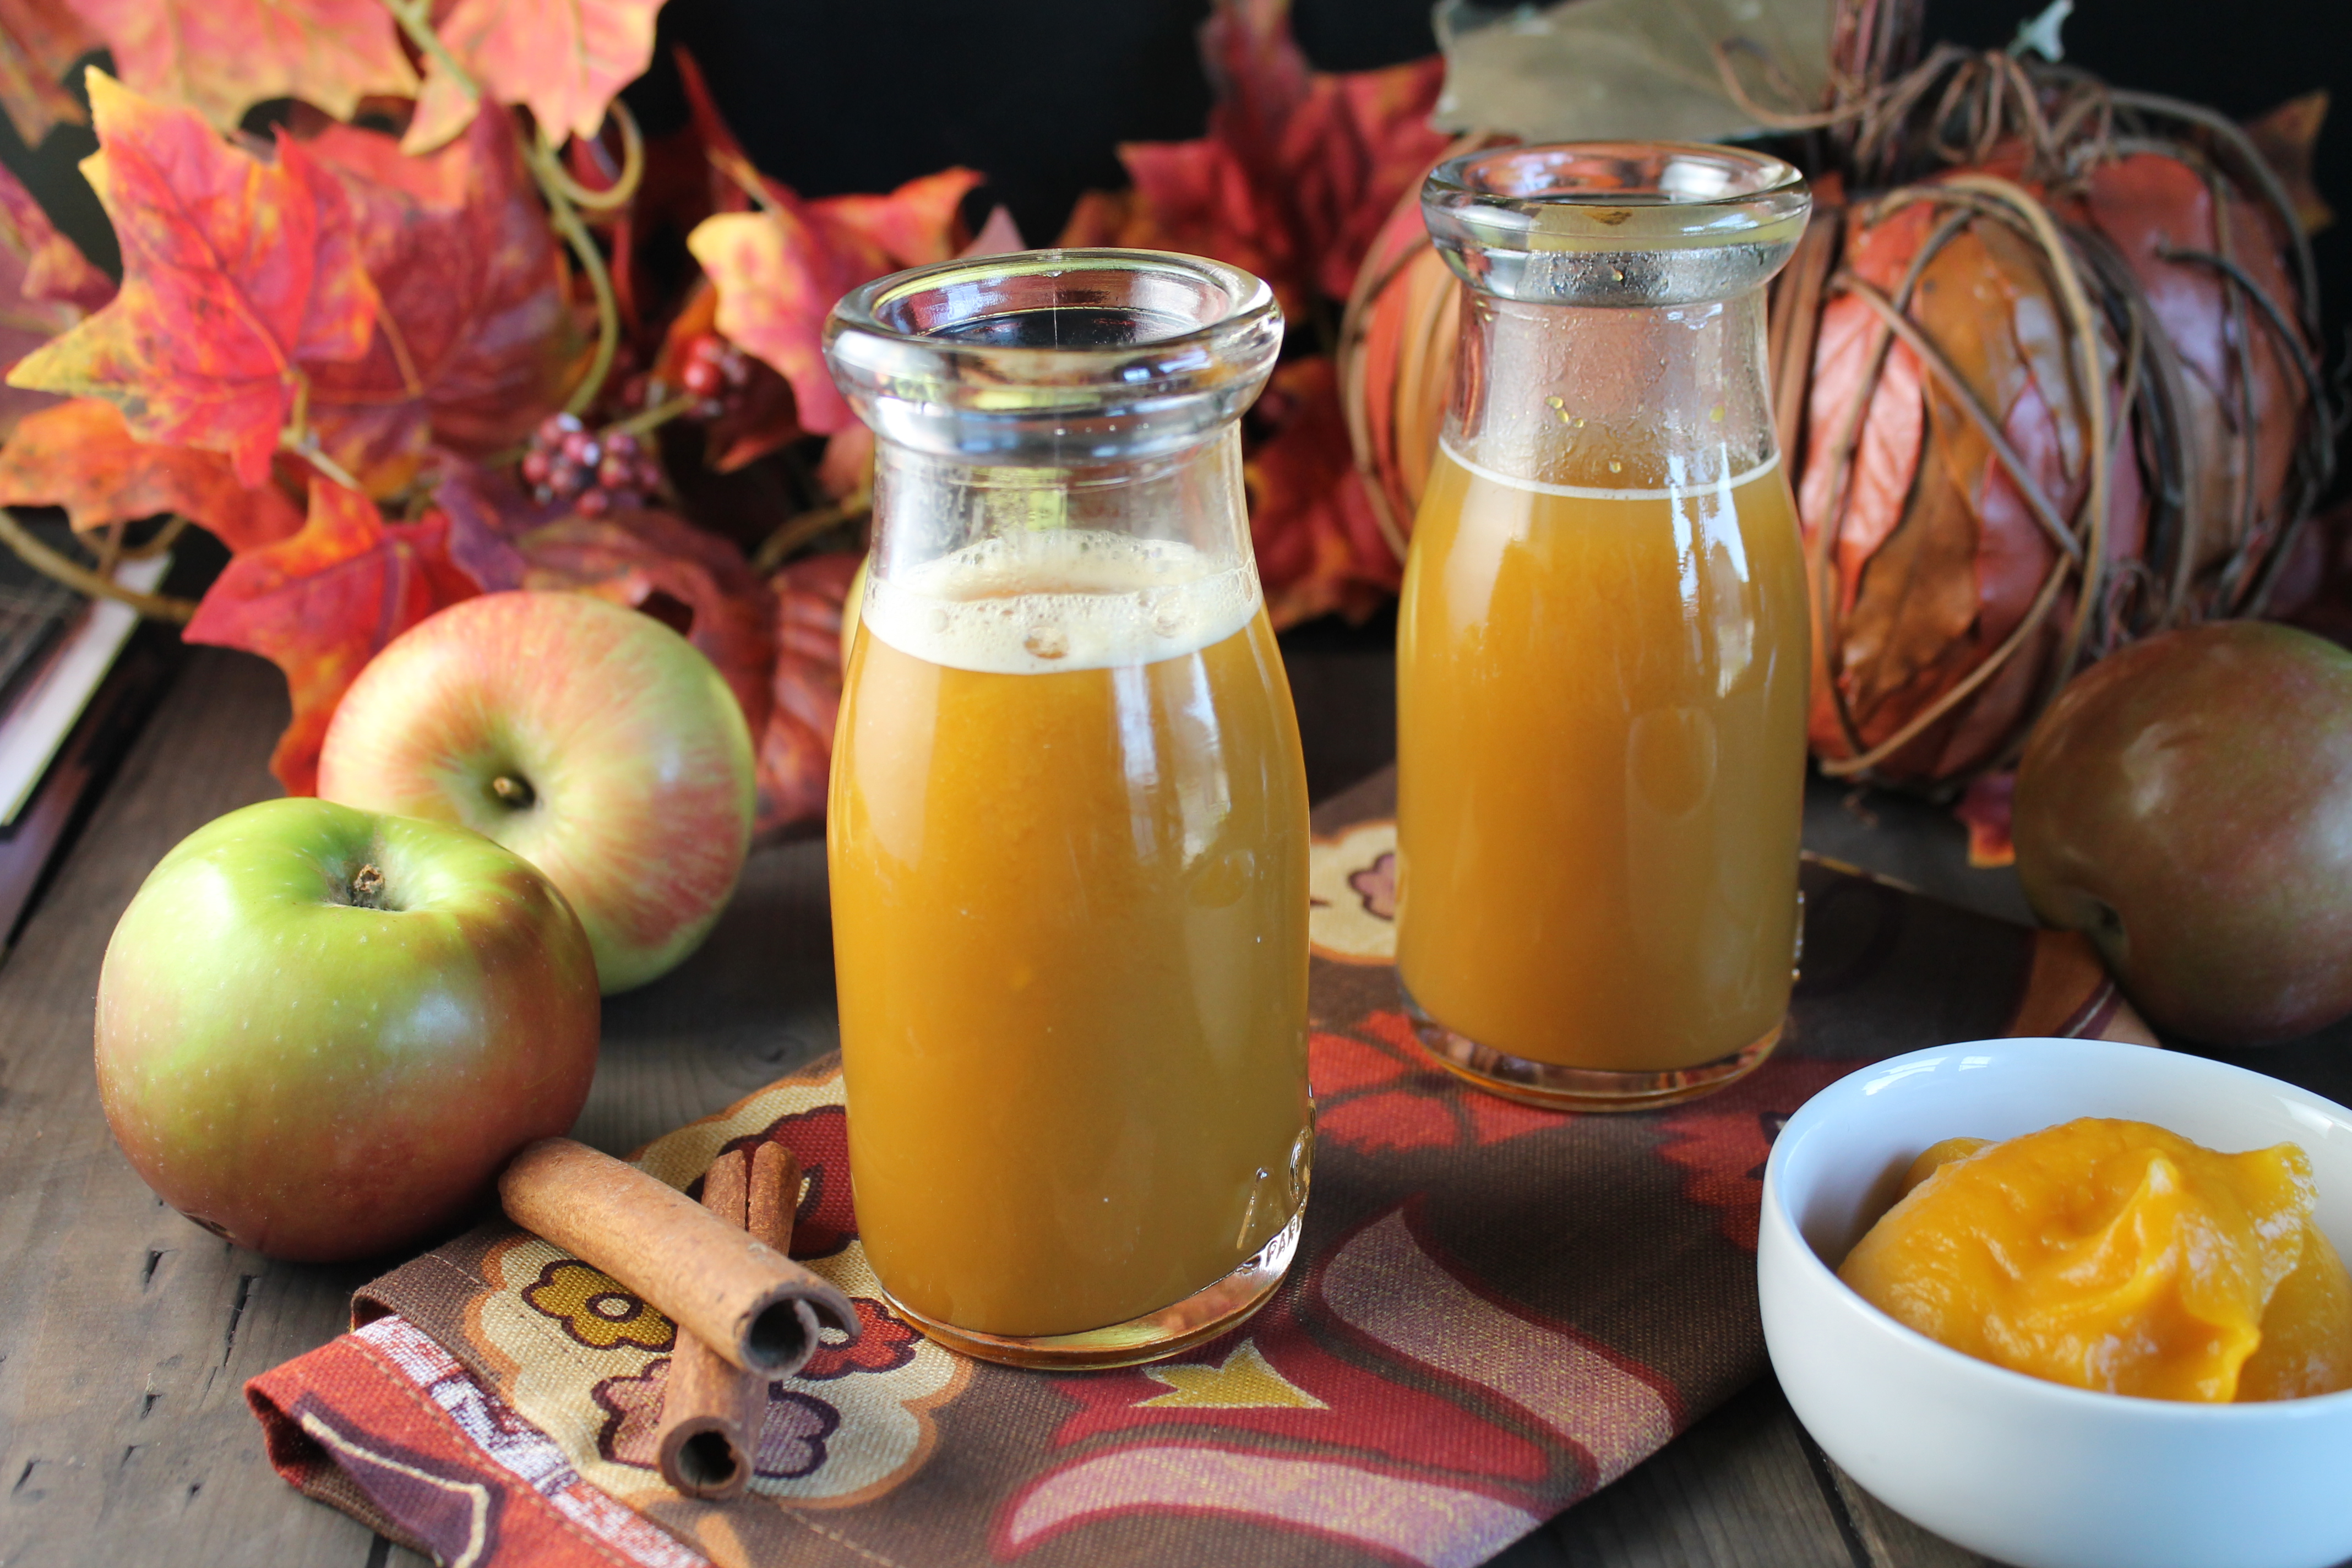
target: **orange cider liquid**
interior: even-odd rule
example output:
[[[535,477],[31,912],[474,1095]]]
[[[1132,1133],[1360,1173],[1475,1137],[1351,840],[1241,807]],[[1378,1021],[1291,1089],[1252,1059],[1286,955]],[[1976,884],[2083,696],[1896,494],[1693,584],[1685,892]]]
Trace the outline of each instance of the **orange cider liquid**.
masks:
[[[1632,1072],[1695,1067],[1735,1053],[1780,1026],[1792,985],[1810,637],[1801,551],[1786,482],[1776,466],[1682,493],[1532,485],[1470,466],[1444,447],[1418,516],[1402,595],[1399,647],[1399,965],[1406,990],[1428,1016],[1476,1043],[1538,1063]]]
[[[991,541],[872,588],[847,673],[830,789],[829,863],[855,1204],[867,1257],[892,1297],[935,1321],[993,1335],[1042,1336],[1097,1330],[1158,1310],[1221,1279],[1277,1237],[1304,1200],[1309,1109],[1306,1077],[1307,806],[1295,716],[1276,647],[1248,566],[1216,574],[1189,548],[1083,531]]]

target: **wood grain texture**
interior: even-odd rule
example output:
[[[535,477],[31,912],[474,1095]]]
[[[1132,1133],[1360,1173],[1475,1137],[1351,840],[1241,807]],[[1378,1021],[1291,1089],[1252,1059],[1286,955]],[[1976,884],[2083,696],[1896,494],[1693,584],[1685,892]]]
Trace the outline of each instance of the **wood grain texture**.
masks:
[[[353,1521],[299,1500],[268,1468],[240,1393],[243,1379],[326,1340],[344,1325],[346,1293],[372,1271],[273,1264],[208,1236],[153,1198],[113,1144],[100,1111],[90,1051],[96,973],[113,924],[152,864],[189,831],[232,807],[275,792],[264,769],[268,742],[287,714],[282,679],[258,660],[208,650],[194,655],[174,695],[140,739],[0,973],[0,1561],[8,1564],[161,1563],[263,1568],[364,1563],[373,1537]]]
[[[1784,1565],[1873,1567],[1856,1555],[1850,1535],[1823,1496],[1803,1451],[1801,1436],[1774,1381],[1768,1375],[1706,1418],[1666,1448],[1495,1560],[1495,1568],[1780,1568]]]

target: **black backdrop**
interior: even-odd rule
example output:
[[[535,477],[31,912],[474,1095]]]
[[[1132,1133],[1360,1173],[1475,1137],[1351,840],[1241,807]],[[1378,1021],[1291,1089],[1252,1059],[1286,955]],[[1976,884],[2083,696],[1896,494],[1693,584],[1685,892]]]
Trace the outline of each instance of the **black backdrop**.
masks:
[[[1008,205],[1031,243],[1050,243],[1081,190],[1122,183],[1114,148],[1122,140],[1182,139],[1200,133],[1210,97],[1193,38],[1209,0],[670,0],[660,19],[662,39],[691,48],[755,163],[810,195],[879,190],[954,163],[986,172],[991,183],[971,199],[975,217],[999,200]],[[2243,119],[2317,87],[2332,89],[2336,110],[2322,134],[2315,172],[2322,193],[2345,220],[2317,238],[2333,360],[2338,360],[2352,289],[2352,0],[2080,0],[2063,32],[2069,58],[2119,83],[2206,102]],[[1427,0],[1291,0],[1295,31],[1309,58],[1326,69],[1368,68],[1433,50]],[[85,128],[61,126],[37,149],[25,149],[0,116],[0,156],[103,266],[117,265],[101,213],[72,165],[94,145]],[[2043,0],[1929,0],[1929,36],[1980,46],[2002,45]],[[677,124],[685,111],[666,47],[629,97],[650,131]]]

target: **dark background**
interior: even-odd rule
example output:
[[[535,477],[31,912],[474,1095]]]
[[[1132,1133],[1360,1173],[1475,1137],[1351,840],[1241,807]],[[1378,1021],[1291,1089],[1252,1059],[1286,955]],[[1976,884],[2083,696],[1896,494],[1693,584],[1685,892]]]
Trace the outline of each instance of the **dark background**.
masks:
[[[880,190],[954,163],[985,172],[992,181],[974,205],[1007,204],[1030,244],[1051,243],[1081,190],[1124,184],[1114,149],[1120,140],[1179,140],[1201,134],[1210,92],[1192,41],[1208,0],[669,0],[660,34],[694,53],[747,149],[762,168],[809,195]],[[2243,120],[2316,88],[2330,89],[2336,108],[2318,145],[2316,181],[2344,222],[2317,239],[2333,359],[2342,342],[2343,303],[2352,296],[2352,4],[2346,0],[2081,0],[2063,30],[2068,59],[2118,84],[2200,101]],[[1379,68],[1434,51],[1426,0],[1292,0],[1293,31],[1314,65],[1331,71]],[[1927,37],[1979,47],[2004,46],[2043,0],[1929,0]],[[663,49],[654,72],[629,95],[650,130],[678,122],[685,112]]]
[[[677,127],[686,113],[668,46],[690,49],[750,154],[761,168],[811,196],[878,190],[957,163],[989,175],[968,208],[975,221],[998,201],[1009,206],[1029,244],[1051,244],[1081,191],[1124,184],[1115,148],[1123,140],[1181,140],[1201,134],[1211,97],[1195,39],[1208,0],[673,0],[661,14],[655,68],[627,94],[649,132]],[[2068,59],[2115,82],[2210,104],[2243,120],[2315,89],[2329,89],[2336,107],[2320,138],[2314,173],[2324,197],[2346,219],[2316,237],[2330,362],[2343,363],[2347,304],[2352,304],[2352,0],[2080,0],[2063,32]],[[1433,52],[1427,0],[1292,0],[1293,31],[1313,64],[1328,70],[1365,69]],[[86,127],[59,126],[38,149],[26,149],[0,117],[0,161],[19,174],[67,231],[110,270],[120,265],[101,211],[74,166],[95,144]],[[1929,0],[1927,36],[1980,47],[2002,46],[2043,0]]]

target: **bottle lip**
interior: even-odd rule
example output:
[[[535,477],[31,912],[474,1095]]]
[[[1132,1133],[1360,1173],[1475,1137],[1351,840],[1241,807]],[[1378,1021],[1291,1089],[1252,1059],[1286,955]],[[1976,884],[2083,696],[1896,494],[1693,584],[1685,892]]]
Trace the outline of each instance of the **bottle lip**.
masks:
[[[1544,144],[1475,151],[1441,163],[1426,178],[1421,194],[1424,216],[1433,240],[1458,275],[1482,291],[1532,302],[1599,305],[1657,305],[1727,298],[1762,283],[1783,263],[1805,227],[1811,199],[1801,173],[1783,160],[1743,149],[1697,143],[1617,142]]]
[[[1072,465],[1152,456],[1194,444],[1240,416],[1262,387],[1279,352],[1284,323],[1269,286],[1245,270],[1198,257],[1136,249],[1087,248],[1029,251],[950,260],[894,274],[852,290],[835,306],[824,328],[824,352],[837,385],[879,437],[940,455],[973,460]]]

